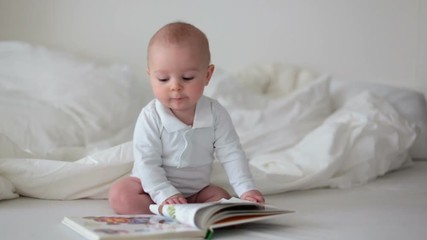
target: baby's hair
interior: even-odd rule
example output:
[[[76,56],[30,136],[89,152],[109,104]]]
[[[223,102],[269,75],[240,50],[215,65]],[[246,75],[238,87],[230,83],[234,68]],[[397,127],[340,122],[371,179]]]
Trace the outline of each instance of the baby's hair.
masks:
[[[202,51],[206,53],[208,65],[210,62],[210,57],[209,42],[206,35],[199,29],[193,25],[188,23],[178,21],[167,24],[158,30],[152,37],[149,42],[147,52],[147,62],[148,60],[150,50],[153,45],[158,43],[169,44],[195,44],[200,47]]]

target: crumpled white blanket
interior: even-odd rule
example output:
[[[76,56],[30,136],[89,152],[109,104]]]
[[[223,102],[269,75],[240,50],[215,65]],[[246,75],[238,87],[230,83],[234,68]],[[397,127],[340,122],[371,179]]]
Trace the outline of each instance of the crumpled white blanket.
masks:
[[[332,187],[345,188],[365,183],[389,172],[412,163],[408,151],[416,136],[413,125],[408,124],[406,120],[399,117],[389,104],[366,92],[353,99],[345,106],[327,117],[323,123],[308,133],[296,144],[278,151],[270,152],[259,151],[250,158],[252,172],[257,183],[265,194],[271,194],[294,190],[298,190],[322,187]],[[225,176],[221,176],[220,167],[217,163],[214,181],[226,187]],[[264,144],[262,139],[268,139],[268,135],[263,138],[259,139],[260,145]]]
[[[253,175],[260,190],[266,194],[276,193],[293,190],[323,187],[347,187],[367,182],[386,173],[411,163],[408,151],[416,136],[413,126],[397,113],[389,103],[371,93],[366,92],[356,97],[335,112],[330,108],[329,83],[328,77],[321,77],[314,80],[305,82],[285,95],[268,96],[268,93],[257,93],[245,87],[245,82],[235,81],[229,76],[218,74],[206,94],[216,98],[228,108],[241,138],[242,144],[247,153]],[[93,153],[76,161],[67,161],[40,159],[8,158],[0,159],[0,199],[16,198],[20,195],[44,199],[106,198],[108,189],[113,181],[129,174],[133,164],[131,141]],[[220,165],[215,161],[212,179],[214,183],[230,189]]]
[[[365,183],[388,172],[411,164],[411,159],[408,152],[416,137],[415,126],[398,114],[390,103],[370,92],[363,92],[349,101],[343,106],[335,111],[330,108],[329,81],[327,76],[321,76],[310,81],[305,80],[304,84],[290,83],[296,88],[288,95],[273,98],[266,93],[262,95],[256,95],[254,100],[254,92],[240,91],[237,100],[230,94],[246,87],[241,83],[236,86],[230,83],[229,77],[223,77],[217,84],[213,96],[223,101],[231,111],[232,117],[236,124],[236,128],[241,138],[242,144],[248,155],[253,175],[262,192],[266,194],[271,194],[294,190],[307,189],[321,187],[336,187],[343,188]],[[216,161],[213,177],[214,182],[231,190],[220,166]],[[256,101],[258,107],[254,109],[252,101]],[[229,96],[223,94],[229,92]]]

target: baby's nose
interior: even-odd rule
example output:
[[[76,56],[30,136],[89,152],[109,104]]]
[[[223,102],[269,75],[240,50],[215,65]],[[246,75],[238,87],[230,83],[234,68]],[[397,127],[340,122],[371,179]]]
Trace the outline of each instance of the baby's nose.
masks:
[[[179,80],[174,79],[170,82],[171,84],[171,90],[177,91],[182,89],[182,86]]]

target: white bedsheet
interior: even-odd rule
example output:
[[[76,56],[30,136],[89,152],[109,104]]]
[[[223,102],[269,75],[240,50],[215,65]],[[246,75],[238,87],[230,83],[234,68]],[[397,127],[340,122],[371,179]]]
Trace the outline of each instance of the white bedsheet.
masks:
[[[381,240],[398,240],[405,239],[418,240],[425,239],[427,232],[425,225],[427,218],[427,162],[416,161],[413,166],[395,171],[367,184],[347,189],[320,189],[301,191],[296,191],[266,196],[267,203],[286,209],[295,210],[295,213],[257,223],[217,230],[214,235],[214,240],[257,239],[273,240],[286,239],[316,240],[320,239],[337,240],[345,239],[350,240],[370,239]],[[0,235],[2,240],[74,240],[83,239],[79,235],[60,223],[64,216],[81,215],[112,214],[112,210],[109,205],[107,200],[91,200],[87,199],[68,201],[42,200],[22,197],[17,199],[0,201]]]
[[[230,86],[222,85],[220,78],[214,89],[223,94],[218,97],[228,108],[235,122],[244,147],[247,152],[255,179],[261,191],[267,194],[278,193],[291,190],[324,187],[346,187],[366,182],[411,162],[408,151],[416,136],[413,126],[398,114],[394,110],[387,102],[368,93],[363,93],[335,112],[331,112],[329,94],[329,80],[323,78],[313,81],[288,95],[276,98],[269,98],[256,108],[254,104],[247,104],[248,108],[244,108],[245,97],[251,97],[251,93],[241,93],[238,101],[230,100],[234,95],[232,90],[228,96],[226,91],[221,91],[223,86],[233,90]],[[0,199],[14,198],[18,195],[48,199],[106,198],[108,189],[112,182],[121,177],[129,174],[133,161],[130,141],[120,145],[102,150],[75,161],[48,160],[44,159],[4,158],[0,159],[0,184],[1,190]],[[229,188],[218,165],[216,163],[212,181],[222,186]]]

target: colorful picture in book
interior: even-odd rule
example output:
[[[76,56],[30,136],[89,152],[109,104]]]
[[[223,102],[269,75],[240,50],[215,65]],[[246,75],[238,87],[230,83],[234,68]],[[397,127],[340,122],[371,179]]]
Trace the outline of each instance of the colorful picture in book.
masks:
[[[85,219],[89,219],[99,222],[105,223],[109,225],[129,224],[148,224],[150,221],[151,217],[114,217],[106,216],[102,216],[100,217],[85,217]]]
[[[192,228],[184,224],[180,224],[172,219],[166,218],[161,216],[153,215],[148,216],[100,216],[96,217],[94,216],[84,217],[87,226],[93,226],[93,231],[109,235],[127,235],[131,233],[144,232],[153,232],[172,231],[190,229]]]

